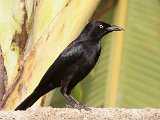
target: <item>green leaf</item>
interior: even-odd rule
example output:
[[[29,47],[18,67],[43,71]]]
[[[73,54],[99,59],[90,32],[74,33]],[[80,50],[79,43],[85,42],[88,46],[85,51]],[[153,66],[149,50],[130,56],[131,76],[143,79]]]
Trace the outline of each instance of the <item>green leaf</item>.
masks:
[[[118,106],[123,107],[136,107],[140,108],[145,107],[160,107],[159,101],[160,97],[160,86],[159,88],[160,82],[160,40],[160,33],[159,35],[160,27],[160,13],[159,15],[160,7],[160,1],[158,0],[150,1],[130,0],[128,6],[128,12],[126,25],[127,25],[125,29],[125,37],[123,58],[121,78],[120,83],[119,90],[119,94],[117,102],[118,102]]]

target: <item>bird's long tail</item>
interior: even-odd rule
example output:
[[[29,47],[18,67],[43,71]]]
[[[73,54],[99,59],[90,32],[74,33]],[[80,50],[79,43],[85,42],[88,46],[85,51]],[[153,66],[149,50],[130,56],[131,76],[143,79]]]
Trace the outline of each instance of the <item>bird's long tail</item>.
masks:
[[[15,110],[26,110],[27,108],[32,106],[39,98],[47,93],[55,88],[56,87],[50,86],[46,86],[49,84],[45,84],[44,86],[43,84],[43,88],[41,85],[38,85],[34,91],[19,105]]]
[[[20,105],[14,110],[25,110],[29,107],[30,107],[40,98],[42,94],[38,94],[40,93],[33,91],[35,92],[32,92]]]

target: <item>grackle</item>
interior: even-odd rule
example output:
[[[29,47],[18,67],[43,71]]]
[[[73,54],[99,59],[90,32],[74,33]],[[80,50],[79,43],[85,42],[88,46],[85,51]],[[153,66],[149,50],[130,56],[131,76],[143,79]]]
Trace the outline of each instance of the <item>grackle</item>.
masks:
[[[101,49],[101,40],[103,36],[113,31],[122,31],[123,29],[117,26],[106,23],[101,21],[95,20],[96,21],[89,22],[82,31],[78,38],[76,39],[67,46],[58,57],[45,74],[39,84],[31,94],[14,110],[24,110],[31,106],[42,96],[52,90],[58,87],[60,87],[60,91],[64,97],[68,100],[71,106],[71,107],[79,109],[84,109],[88,110],[89,108],[84,105],[83,105],[76,100],[76,99],[71,96],[71,92],[74,87],[82,80],[86,77],[93,68],[95,65],[100,55]]]

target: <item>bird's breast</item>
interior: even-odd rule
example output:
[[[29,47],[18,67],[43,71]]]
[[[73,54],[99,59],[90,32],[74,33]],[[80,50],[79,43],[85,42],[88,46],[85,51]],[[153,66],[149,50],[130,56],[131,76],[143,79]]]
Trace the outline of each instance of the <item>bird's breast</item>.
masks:
[[[100,48],[96,47],[95,48],[95,49],[86,50],[85,52],[84,59],[84,63],[90,64],[94,64],[92,65],[96,64],[97,61],[100,55],[100,50],[101,52]]]
[[[80,72],[85,71],[86,71],[87,74],[91,71],[97,62],[100,55],[101,49],[101,48],[100,44],[95,45],[97,46],[87,46],[87,47],[83,49],[83,53],[79,60],[79,68],[78,68]]]
[[[66,75],[64,76],[67,76],[68,72],[68,71],[73,73],[75,77],[74,77],[72,81],[74,82],[72,83],[77,83],[84,79],[90,72],[94,67],[97,62],[100,55],[101,49],[100,45],[96,45],[98,46],[84,46],[82,55],[79,57],[80,58],[76,60],[78,61],[74,61],[76,62],[70,66],[71,67],[66,70]]]

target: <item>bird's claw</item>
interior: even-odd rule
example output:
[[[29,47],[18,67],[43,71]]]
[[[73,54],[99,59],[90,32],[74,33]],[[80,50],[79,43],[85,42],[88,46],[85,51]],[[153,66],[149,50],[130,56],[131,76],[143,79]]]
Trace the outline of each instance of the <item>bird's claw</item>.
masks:
[[[87,111],[91,110],[88,106],[84,105],[80,105],[81,109],[85,109]]]
[[[84,109],[87,111],[92,110],[85,105],[79,104],[72,104],[70,105],[66,105],[67,108],[74,108],[79,110]]]
[[[67,104],[66,107],[67,108],[74,108],[72,106]]]

